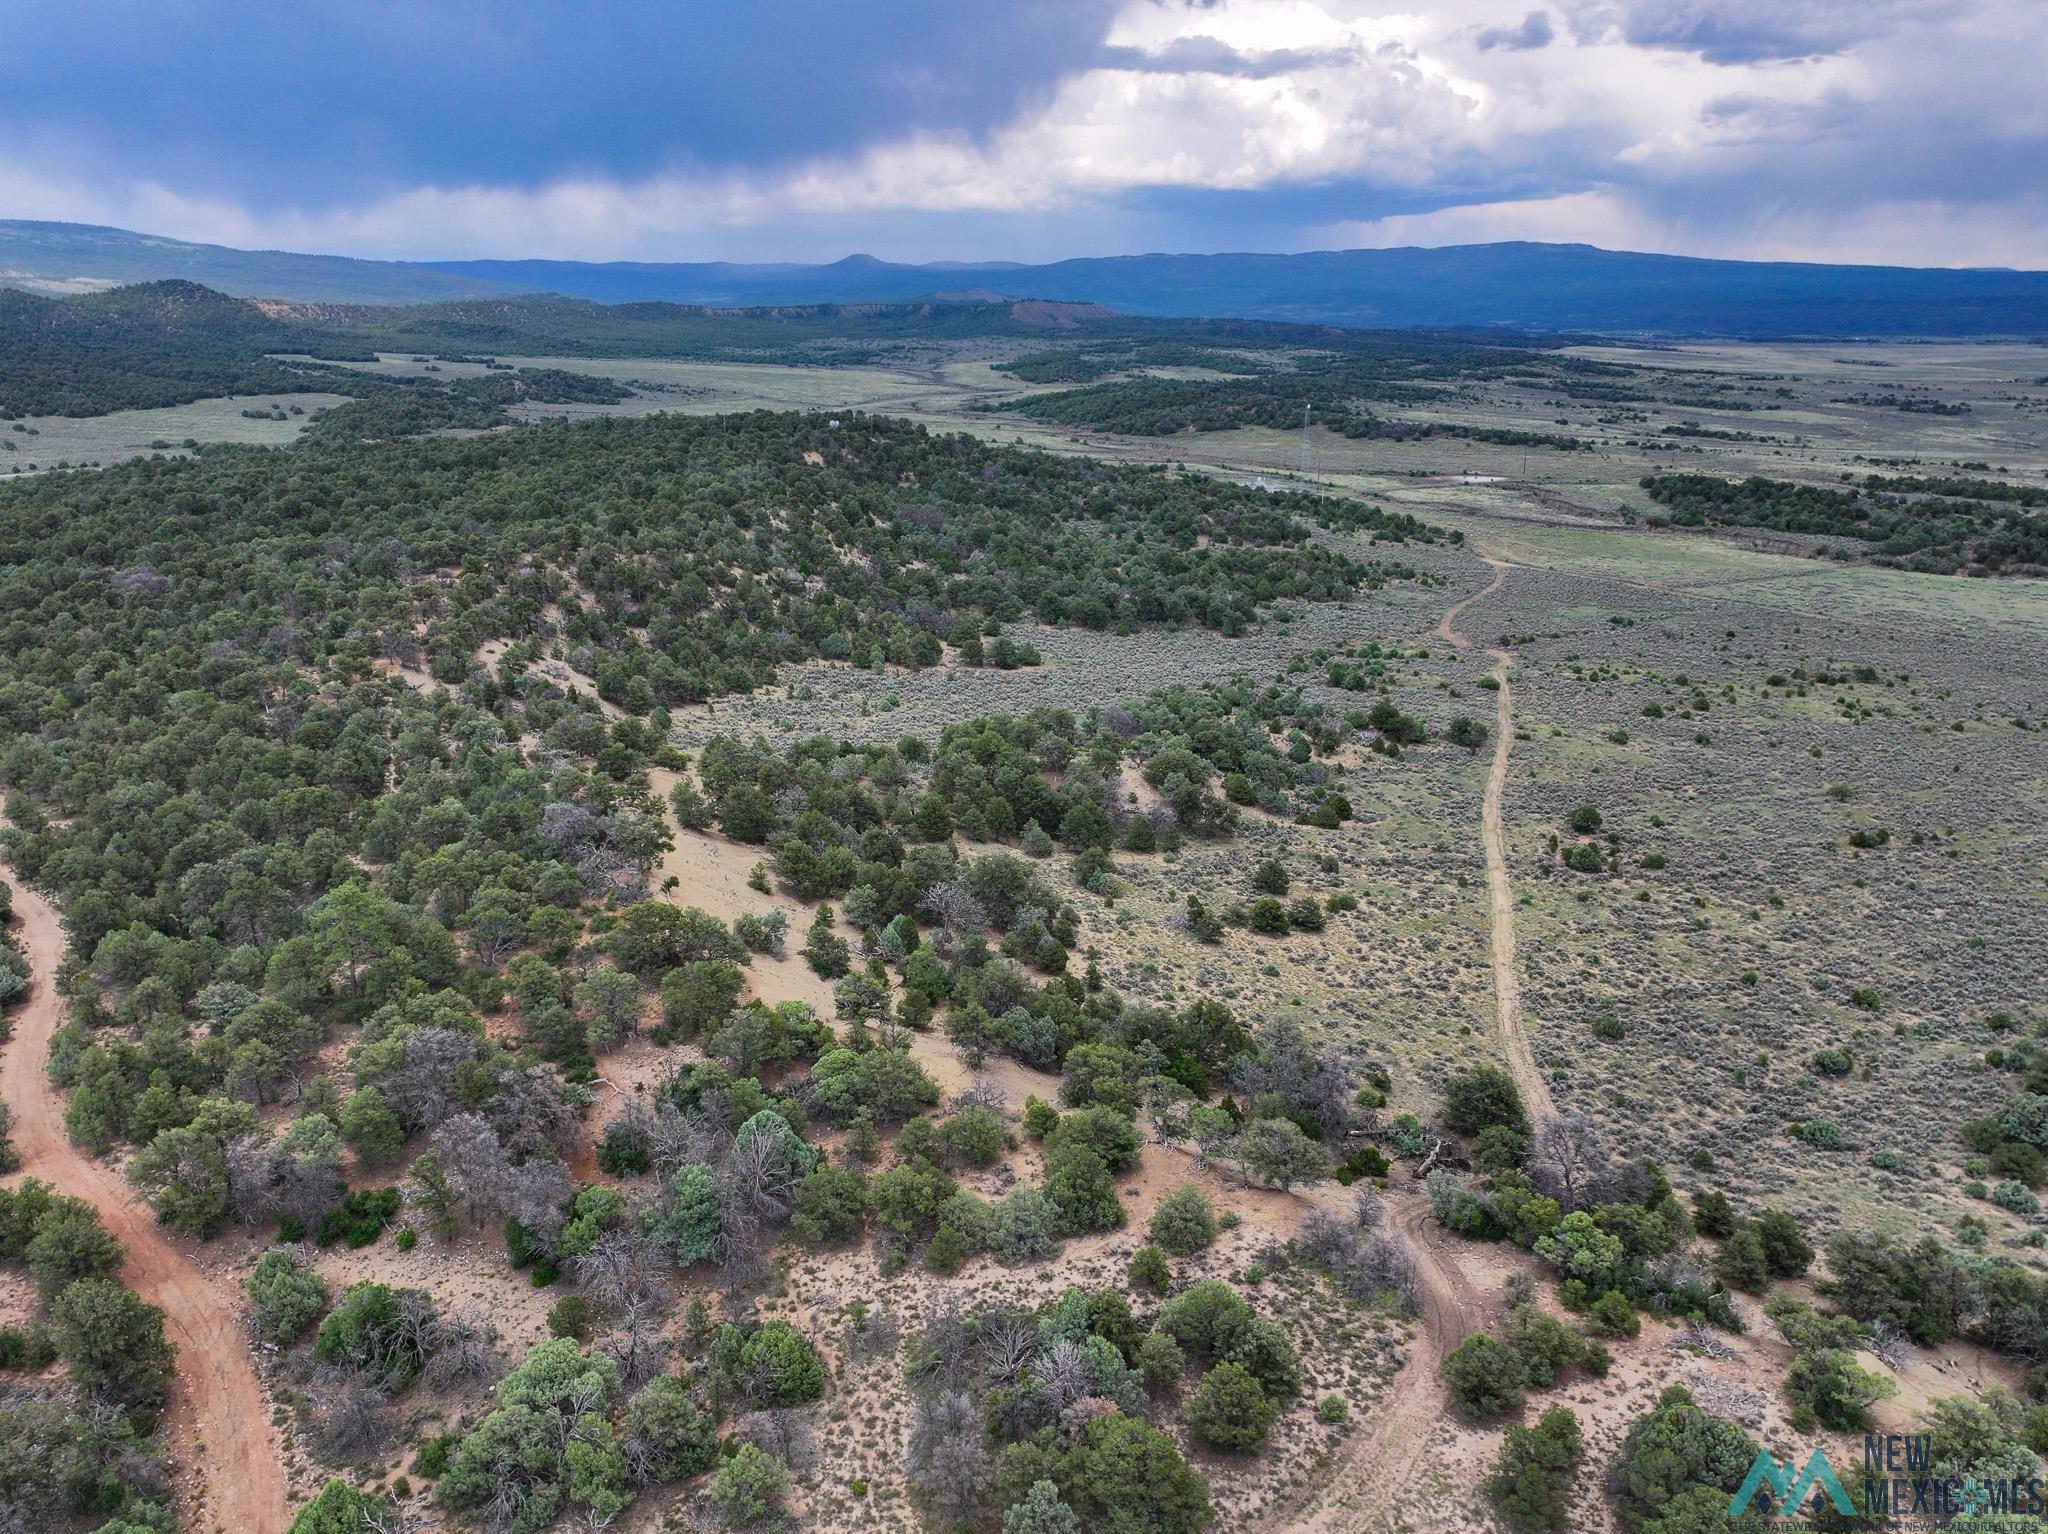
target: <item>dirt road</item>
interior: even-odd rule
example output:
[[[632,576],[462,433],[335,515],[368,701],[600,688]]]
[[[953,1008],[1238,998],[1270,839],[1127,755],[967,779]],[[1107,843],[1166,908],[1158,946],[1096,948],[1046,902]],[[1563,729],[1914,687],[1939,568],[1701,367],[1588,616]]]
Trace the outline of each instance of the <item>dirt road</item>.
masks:
[[[1522,1014],[1517,966],[1513,897],[1504,838],[1502,803],[1513,738],[1512,691],[1509,674],[1514,655],[1504,648],[1490,648],[1497,699],[1494,755],[1483,798],[1481,834],[1486,860],[1491,918],[1489,947],[1496,1004],[1496,1030],[1505,1062],[1516,1081],[1532,1121],[1540,1122],[1555,1115],[1548,1084],[1536,1064]],[[1456,627],[1456,619],[1466,608],[1503,588],[1508,564],[1481,550],[1478,555],[1493,569],[1490,584],[1446,610],[1437,626],[1437,634],[1458,649],[1470,648],[1471,640]]]
[[[1418,1324],[1401,1373],[1376,1407],[1369,1429],[1348,1440],[1319,1485],[1304,1502],[1261,1521],[1263,1534],[1355,1534],[1359,1530],[1405,1528],[1404,1511],[1430,1461],[1428,1448],[1434,1429],[1450,1408],[1439,1370],[1444,1357],[1487,1322],[1492,1307],[1460,1265],[1444,1233],[1430,1218],[1426,1195],[1413,1186],[1395,1190],[1386,1201],[1387,1226],[1405,1238],[1415,1258],[1420,1301]],[[1481,832],[1487,863],[1491,920],[1489,946],[1496,1000],[1496,1026],[1502,1053],[1533,1118],[1548,1117],[1553,1111],[1547,1085],[1536,1066],[1521,1019],[1512,895],[1504,844],[1502,801],[1513,735],[1510,651],[1489,648],[1498,689],[1495,750],[1483,800]],[[1439,637],[1461,651],[1472,644],[1456,623],[1468,607],[1503,589],[1508,564],[1480,551],[1493,573],[1488,584],[1445,610],[1435,629]],[[1304,1198],[1340,1215],[1346,1212],[1335,1189],[1303,1189]]]
[[[1451,1408],[1439,1371],[1445,1356],[1486,1322],[1490,1308],[1447,1248],[1442,1230],[1430,1219],[1426,1196],[1419,1189],[1393,1190],[1385,1201],[1387,1227],[1405,1238],[1415,1258],[1421,1307],[1401,1372],[1374,1408],[1369,1427],[1347,1440],[1321,1482],[1304,1501],[1263,1521],[1261,1529],[1277,1534],[1352,1534],[1364,1529],[1400,1529],[1417,1480],[1428,1466],[1430,1437]],[[1308,1200],[1341,1215],[1348,1212],[1349,1192],[1319,1187],[1305,1192]]]
[[[64,1020],[64,1007],[51,982],[65,949],[63,931],[49,903],[11,877],[18,936],[34,970],[29,1000],[15,1015],[12,1037],[0,1062],[0,1092],[12,1116],[11,1132],[24,1172],[54,1184],[60,1191],[89,1200],[127,1252],[121,1278],[166,1313],[168,1334],[178,1349],[167,1438],[189,1445],[187,1469],[203,1475],[207,1489],[188,1506],[188,1527],[234,1534],[278,1534],[288,1522],[286,1476],[266,1397],[257,1380],[233,1301],[223,1287],[170,1241],[118,1169],[88,1157],[64,1134],[62,1101],[48,1083],[45,1069],[52,1035]]]

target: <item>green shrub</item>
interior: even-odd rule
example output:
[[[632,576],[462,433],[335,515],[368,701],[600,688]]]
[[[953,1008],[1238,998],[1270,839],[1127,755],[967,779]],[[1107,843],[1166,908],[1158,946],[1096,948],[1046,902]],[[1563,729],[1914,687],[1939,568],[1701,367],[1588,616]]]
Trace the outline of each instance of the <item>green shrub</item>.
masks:
[[[2007,1179],[1999,1182],[1992,1189],[1989,1196],[1991,1202],[2007,1211],[2026,1217],[2032,1217],[2040,1213],[2042,1206],[2038,1196],[2017,1180]]]
[[[1637,1420],[1626,1435],[1612,1481],[1617,1516],[1626,1534],[1684,1534],[1693,1530],[1724,1530],[1731,1526],[1725,1509],[1731,1494],[1743,1483],[1759,1447],[1737,1426],[1704,1411],[1681,1385],[1664,1390],[1656,1407]]]
[[[1854,1066],[1854,1058],[1844,1049],[1824,1049],[1810,1056],[1809,1066],[1819,1075],[1830,1077],[1843,1077],[1848,1075]]]
[[[450,1458],[460,1439],[457,1434],[445,1433],[431,1438],[422,1444],[414,1456],[412,1471],[426,1479],[437,1479],[445,1473]]]
[[[1588,1313],[1589,1322],[1602,1335],[1614,1337],[1634,1337],[1640,1333],[1640,1322],[1633,1304],[1620,1292],[1611,1290],[1602,1294],[1592,1305]]]
[[[1482,1485],[1504,1524],[1518,1534],[1545,1534],[1566,1529],[1570,1523],[1570,1493],[1584,1448],[1576,1417],[1567,1407],[1547,1409],[1533,1428],[1509,1426],[1494,1467]]]
[[[389,1222],[397,1216],[403,1204],[402,1193],[396,1188],[354,1190],[338,1206],[326,1212],[317,1223],[314,1240],[322,1247],[340,1241],[353,1250],[373,1243]]]
[[[1731,1202],[1724,1194],[1713,1190],[1704,1190],[1694,1196],[1694,1223],[1700,1234],[1717,1239],[1728,1237],[1735,1229],[1736,1219]]]
[[[787,1321],[771,1320],[754,1327],[722,1326],[712,1341],[708,1372],[714,1388],[723,1398],[743,1400],[755,1408],[796,1406],[821,1398],[824,1387],[824,1365],[810,1342]]]
[[[1278,1412],[1257,1378],[1240,1364],[1223,1361],[1207,1371],[1187,1405],[1187,1422],[1197,1438],[1213,1447],[1245,1453],[1262,1445]]]
[[[252,1305],[252,1318],[259,1333],[271,1341],[286,1345],[301,1335],[327,1305],[328,1286],[319,1273],[293,1253],[280,1247],[266,1251],[243,1283]]]
[[[1727,1287],[1750,1293],[1761,1293],[1769,1284],[1770,1268],[1762,1240],[1753,1223],[1745,1221],[1737,1224],[1724,1242],[1715,1260],[1714,1271],[1716,1278]]]
[[[1455,1405],[1468,1416],[1482,1418],[1499,1415],[1518,1408],[1523,1402],[1527,1376],[1525,1363],[1514,1351],[1483,1332],[1467,1338],[1445,1358],[1439,1371]]]
[[[1148,1227],[1149,1235],[1156,1246],[1177,1256],[1190,1256],[1209,1246],[1216,1234],[1215,1210],[1206,1194],[1192,1184],[1181,1184],[1166,1195],[1155,1208]]]
[[[1515,1080],[1503,1067],[1482,1065],[1452,1077],[1444,1087],[1441,1115],[1446,1126],[1461,1134],[1476,1135],[1488,1128],[1499,1124],[1525,1133],[1529,1127],[1525,1108]]]
[[[1274,936],[1286,936],[1291,929],[1287,907],[1278,898],[1262,896],[1245,907],[1245,922],[1250,931],[1261,935]]]
[[[722,1465],[713,1480],[710,1498],[729,1522],[742,1525],[762,1521],[780,1508],[788,1483],[787,1469],[780,1460],[751,1444],[741,1444]]]
[[[579,1295],[568,1295],[559,1300],[550,1308],[546,1320],[550,1334],[556,1337],[584,1341],[599,1317],[598,1308],[588,1299]]]
[[[1171,1282],[1171,1272],[1163,1252],[1158,1246],[1149,1244],[1139,1248],[1132,1256],[1127,1271],[1132,1282],[1150,1289],[1156,1293],[1163,1293]]]
[[[1861,1432],[1870,1428],[1869,1406],[1897,1392],[1897,1386],[1889,1379],[1861,1368],[1846,1350],[1828,1348],[1802,1352],[1793,1362],[1786,1381],[1786,1395],[1793,1404],[1792,1427],[1806,1431],[1816,1422],[1822,1427],[1841,1432]]]

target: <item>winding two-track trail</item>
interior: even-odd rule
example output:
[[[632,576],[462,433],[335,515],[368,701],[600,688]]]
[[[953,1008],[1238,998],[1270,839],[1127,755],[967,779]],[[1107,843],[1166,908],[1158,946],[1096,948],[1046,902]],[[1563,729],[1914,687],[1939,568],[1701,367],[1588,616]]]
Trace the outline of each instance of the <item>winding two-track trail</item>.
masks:
[[[1433,1426],[1450,1408],[1439,1370],[1444,1357],[1484,1323],[1490,1308],[1430,1219],[1426,1200],[1417,1191],[1387,1199],[1387,1224],[1406,1238],[1415,1257],[1420,1300],[1418,1326],[1401,1373],[1375,1411],[1369,1430],[1352,1437],[1309,1500],[1261,1520],[1263,1534],[1353,1534],[1361,1529],[1403,1527],[1403,1509],[1427,1463],[1426,1445]],[[1489,648],[1497,690],[1495,748],[1483,800],[1481,832],[1487,864],[1490,914],[1489,948],[1500,1049],[1533,1118],[1540,1120],[1554,1113],[1547,1085],[1537,1068],[1522,1019],[1516,966],[1513,904],[1503,829],[1502,805],[1513,734],[1510,651]],[[1436,634],[1460,651],[1472,645],[1456,621],[1467,608],[1502,589],[1509,565],[1481,550],[1478,555],[1493,571],[1489,583],[1448,608],[1437,622]],[[1304,1196],[1327,1207],[1330,1195],[1313,1189]]]
[[[1539,1122],[1555,1115],[1548,1084],[1537,1067],[1522,1015],[1517,967],[1513,900],[1503,827],[1502,802],[1513,737],[1512,694],[1509,672],[1514,656],[1506,648],[1490,648],[1497,700],[1494,754],[1482,804],[1482,838],[1486,859],[1491,917],[1489,949],[1494,981],[1497,1034],[1506,1063],[1517,1084],[1532,1120]],[[1447,609],[1437,624],[1437,634],[1458,649],[1470,648],[1471,640],[1456,627],[1456,619],[1466,608],[1503,588],[1508,564],[1479,549],[1479,556],[1493,569],[1490,584]]]
[[[58,917],[47,901],[12,877],[18,938],[34,969],[28,1001],[14,1016],[12,1036],[0,1065],[0,1093],[11,1115],[11,1133],[23,1170],[95,1205],[103,1224],[126,1248],[122,1278],[143,1297],[165,1310],[168,1335],[177,1346],[177,1378],[172,1390],[171,1422],[190,1429],[193,1465],[206,1481],[205,1515],[190,1520],[195,1529],[219,1528],[230,1534],[278,1534],[288,1522],[286,1473],[270,1420],[270,1408],[253,1369],[234,1304],[213,1279],[169,1241],[118,1170],[91,1158],[71,1143],[64,1130],[63,1106],[45,1074],[51,1037],[64,1020],[64,1006],[52,982],[66,946]]]
[[[1397,1528],[1415,1482],[1428,1463],[1425,1448],[1434,1426],[1451,1408],[1439,1371],[1446,1354],[1484,1325],[1490,1307],[1442,1242],[1442,1232],[1431,1222],[1426,1198],[1418,1190],[1386,1199],[1386,1224],[1405,1238],[1415,1258],[1419,1297],[1417,1324],[1400,1373],[1375,1409],[1368,1428],[1349,1439],[1306,1501],[1269,1513],[1258,1525],[1261,1534],[1352,1534],[1368,1528]],[[1304,1199],[1341,1215],[1330,1192],[1298,1189]]]

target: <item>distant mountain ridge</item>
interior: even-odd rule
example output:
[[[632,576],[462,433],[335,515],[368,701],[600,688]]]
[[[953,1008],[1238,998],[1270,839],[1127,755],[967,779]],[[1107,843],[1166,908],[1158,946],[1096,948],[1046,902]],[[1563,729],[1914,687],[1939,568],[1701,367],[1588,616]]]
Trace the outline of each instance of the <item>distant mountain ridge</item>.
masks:
[[[1043,265],[926,266],[889,263],[865,255],[812,267],[476,260],[433,264],[448,275],[533,285],[610,302],[651,300],[726,305],[902,300],[962,286],[1005,296],[1094,302],[1130,315],[1232,317],[1364,328],[1498,328],[1668,335],[1795,336],[2036,334],[2048,332],[2048,273],[1739,262],[1606,250],[1590,246],[1513,242],[1473,246],[1274,254],[1146,255],[1077,259]]]
[[[1792,337],[2048,335],[2048,272],[1742,262],[1532,243],[1274,254],[1130,255],[1049,263],[893,263],[858,254],[830,264],[598,263],[539,260],[389,262],[199,245],[92,226],[0,220],[0,282],[53,294],[179,276],[237,296],[319,303],[411,304],[548,292],[610,304],[661,302],[728,308],[896,302],[959,294],[1090,303],[1135,316],[1227,317],[1364,328],[1477,328],[1670,336]]]
[[[245,251],[230,247],[187,242],[103,226],[0,219],[0,284],[50,295],[66,295],[169,279],[184,279],[235,297],[275,297],[324,302],[412,304],[467,297],[504,296],[533,289],[445,272],[426,265],[274,251]]]

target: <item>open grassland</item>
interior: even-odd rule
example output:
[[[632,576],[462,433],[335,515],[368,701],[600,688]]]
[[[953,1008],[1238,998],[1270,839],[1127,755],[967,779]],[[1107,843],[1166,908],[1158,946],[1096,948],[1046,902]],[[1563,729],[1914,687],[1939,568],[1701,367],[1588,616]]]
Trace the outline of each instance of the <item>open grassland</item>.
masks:
[[[343,396],[311,393],[287,395],[254,395],[202,400],[179,406],[119,411],[96,417],[31,417],[0,424],[0,476],[69,467],[98,466],[154,453],[177,456],[200,444],[227,443],[285,446],[296,440],[316,411],[346,402]]]

